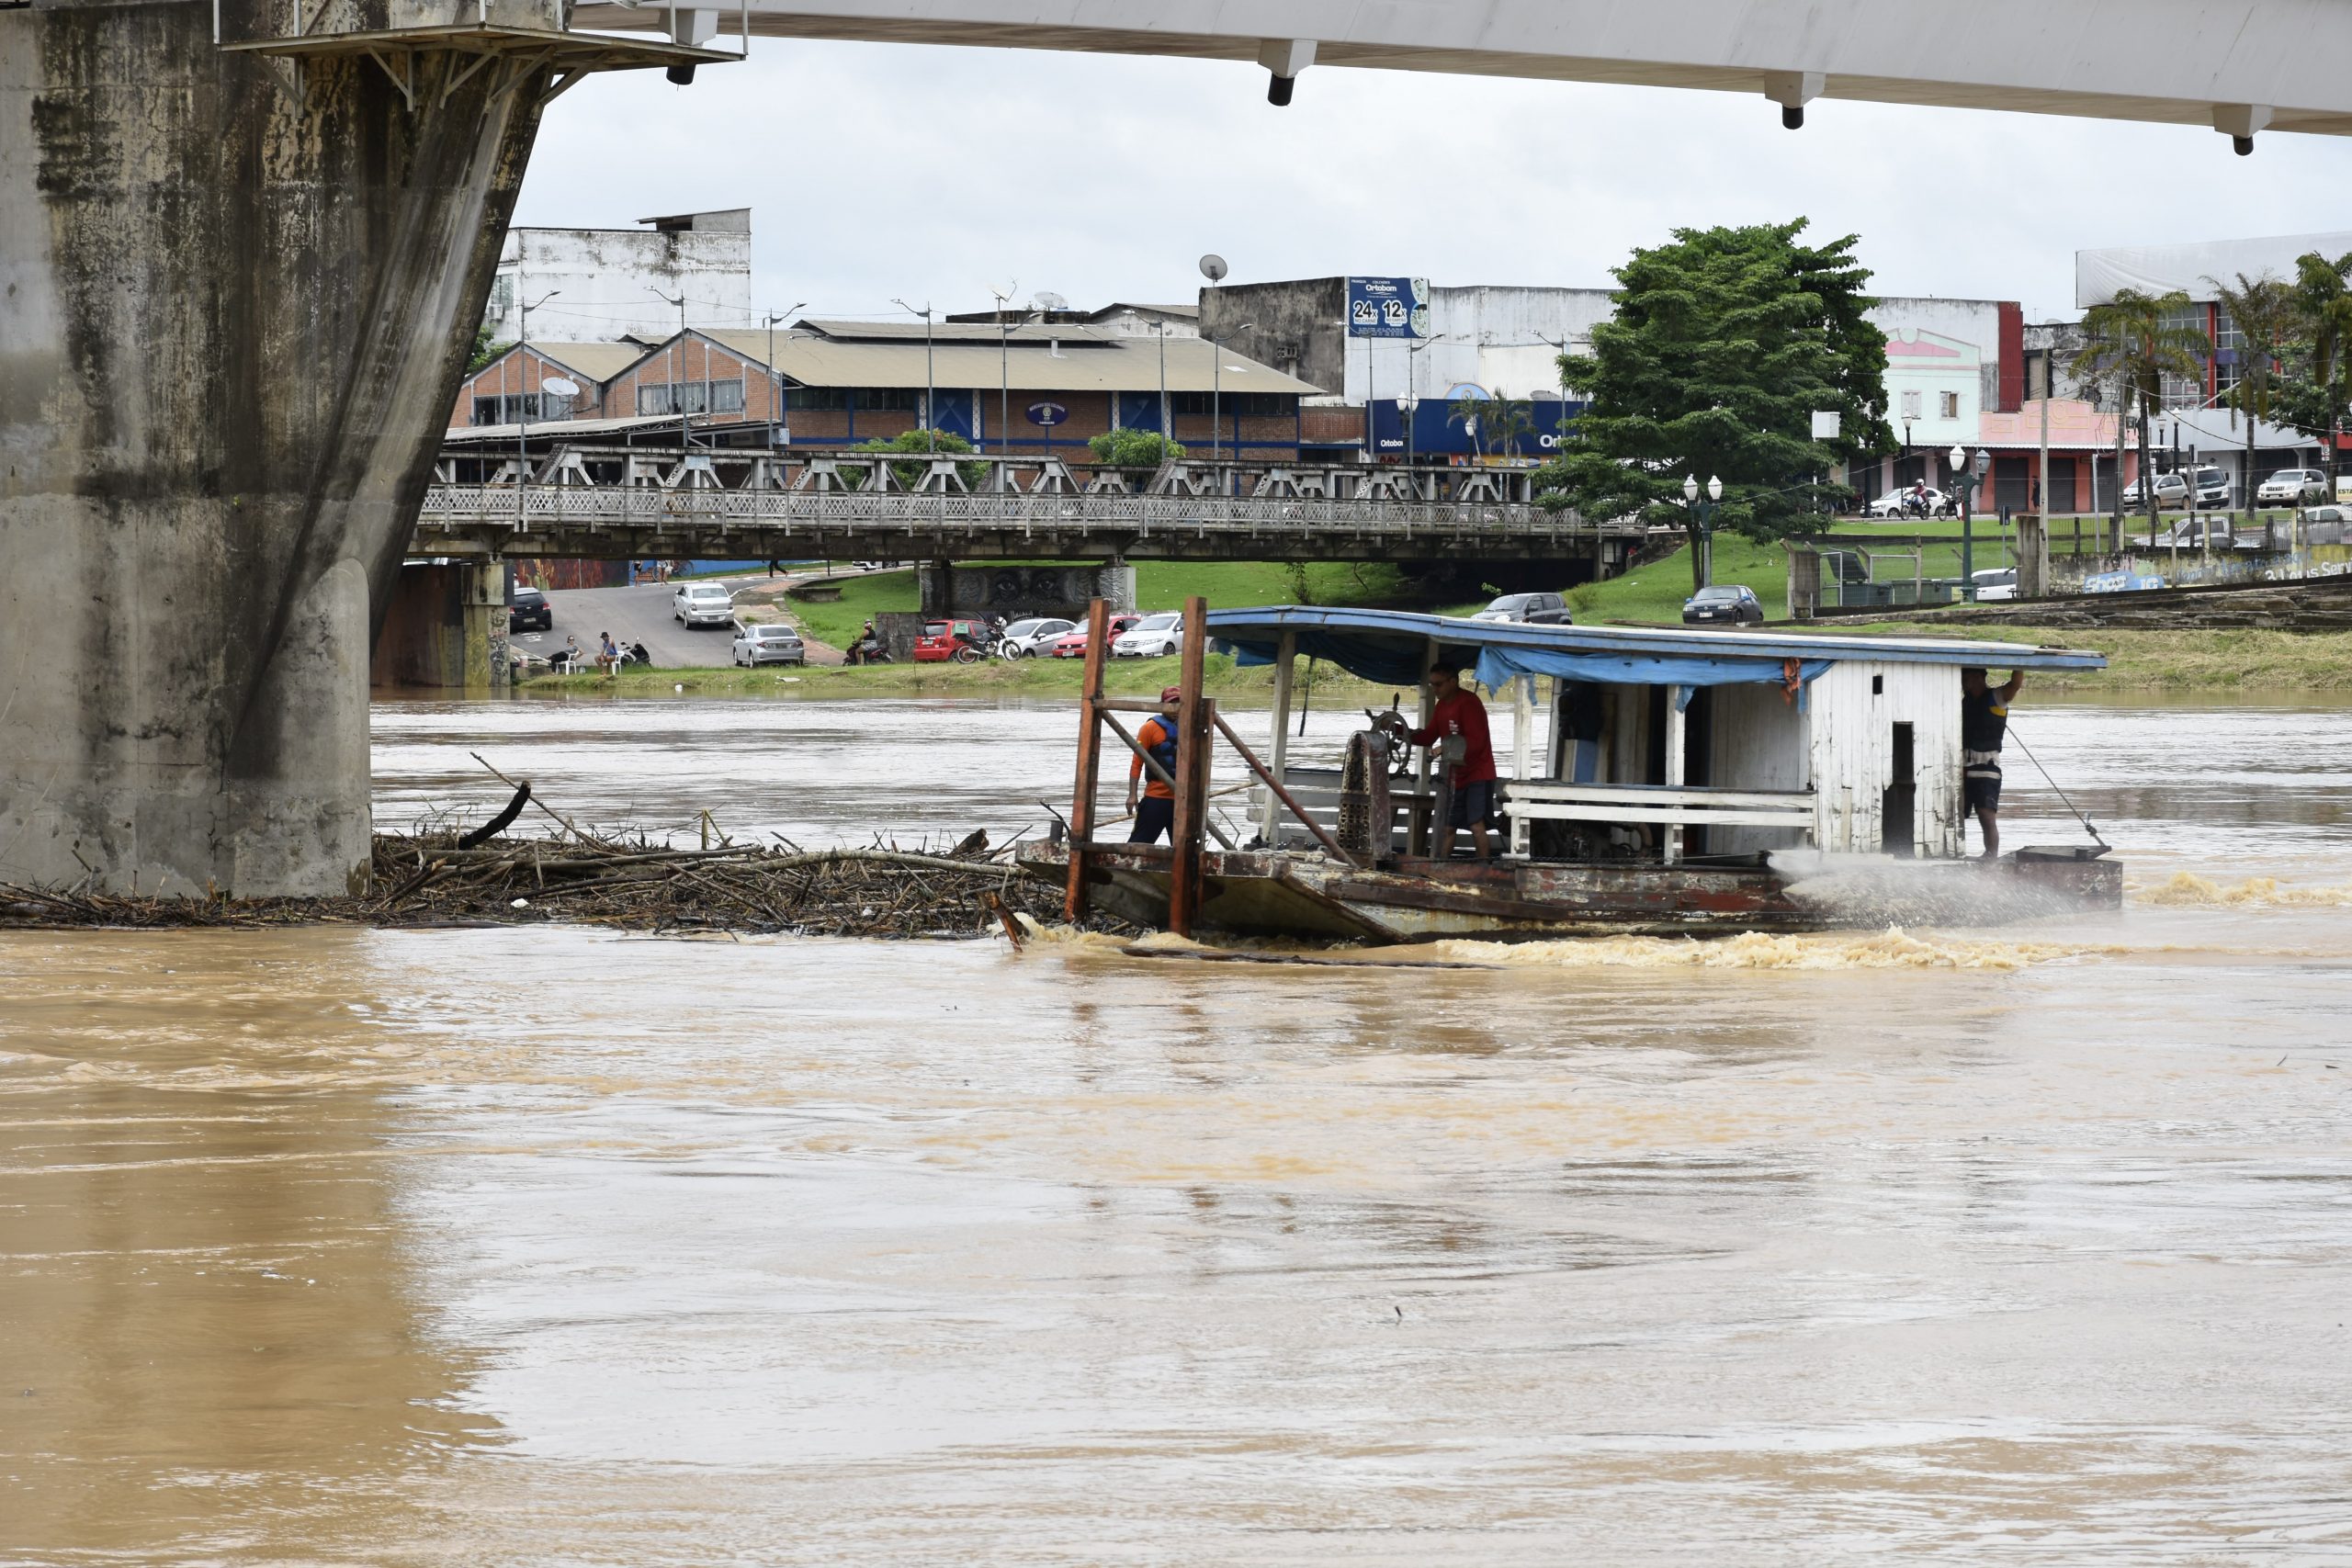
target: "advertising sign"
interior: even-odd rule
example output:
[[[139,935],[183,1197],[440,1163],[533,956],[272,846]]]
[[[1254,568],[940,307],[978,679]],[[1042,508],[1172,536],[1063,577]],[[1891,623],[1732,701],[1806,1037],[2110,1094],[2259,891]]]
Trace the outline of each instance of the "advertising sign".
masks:
[[[1351,276],[1346,279],[1346,324],[1349,336],[1366,338],[1426,338],[1430,332],[1430,286],[1427,278]]]
[[[1042,400],[1028,406],[1025,412],[1030,422],[1043,427],[1051,428],[1066,422],[1069,416],[1067,406],[1049,400]]]

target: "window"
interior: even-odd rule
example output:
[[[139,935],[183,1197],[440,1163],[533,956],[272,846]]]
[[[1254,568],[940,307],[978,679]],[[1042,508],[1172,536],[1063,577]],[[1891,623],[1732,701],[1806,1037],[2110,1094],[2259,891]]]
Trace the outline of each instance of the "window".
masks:
[[[744,392],[741,379],[723,381],[640,384],[637,389],[637,412],[641,415],[691,414],[741,412],[744,405]]]
[[[1223,419],[1290,417],[1295,401],[1285,394],[1225,390],[1220,394],[1213,390],[1170,393],[1170,401],[1174,414],[1188,417],[1217,417]]]
[[[495,277],[485,310],[484,320],[486,323],[502,322],[514,310],[514,278],[512,274],[503,274]]]
[[[922,392],[916,389],[885,389],[865,388],[854,391],[854,409],[858,412],[920,412]]]
[[[1901,418],[1909,421],[1917,421],[1922,418],[1922,393],[1917,390],[1905,390],[1901,393]]]
[[[744,407],[744,387],[739,379],[710,383],[708,405],[713,413],[741,413]]]
[[[571,417],[571,400],[552,394],[526,393],[475,397],[473,400],[471,423],[476,425],[513,423],[520,420],[559,420]]]
[[[849,396],[846,389],[838,388],[792,387],[786,390],[786,408],[792,412],[843,412],[849,408]]]
[[[1957,420],[1961,417],[1960,407],[1960,394],[1952,391],[1939,392],[1939,418],[1948,421]]]

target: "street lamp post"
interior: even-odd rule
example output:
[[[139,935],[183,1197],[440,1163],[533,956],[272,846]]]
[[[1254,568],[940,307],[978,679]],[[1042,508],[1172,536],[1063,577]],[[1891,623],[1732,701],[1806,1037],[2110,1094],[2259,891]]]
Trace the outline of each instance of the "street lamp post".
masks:
[[[517,374],[516,412],[518,424],[516,512],[517,530],[527,526],[525,508],[529,469],[527,456],[527,402],[528,357],[527,320],[529,311],[560,294],[560,290],[550,290],[535,302],[520,302],[516,355]],[[517,299],[521,301],[521,293],[518,287]]]
[[[1412,389],[1408,379],[1408,389],[1398,400],[1398,405],[1405,425],[1408,448],[1408,485],[1415,485],[1412,471],[1417,459],[1414,423],[1419,398]]]
[[[1946,457],[1953,474],[1953,484],[1959,499],[1962,526],[1962,594],[1963,601],[1973,599],[1972,497],[1991,462],[1989,452],[1982,449],[1976,454],[1973,468],[1964,448],[1956,443]]]
[[[651,288],[656,297],[677,306],[680,311],[679,341],[672,352],[670,363],[670,391],[680,423],[682,463],[690,447],[690,434],[685,400],[683,395],[683,340],[686,333],[686,295],[683,289],[675,298]]]
[[[927,437],[927,449],[932,456],[936,456],[936,421],[934,416],[935,381],[933,349],[933,310],[929,303],[918,310],[900,299],[894,298],[892,302],[910,313],[919,315],[923,319],[926,328],[926,386],[922,419]]]
[[[1705,486],[1703,502],[1700,481],[1692,474],[1686,477],[1682,491],[1686,504],[1697,529],[1693,548],[1694,592],[1708,587],[1712,581],[1712,535],[1713,519],[1718,510],[1724,488],[1720,476],[1711,476]]]
[[[1415,409],[1420,400],[1417,390],[1418,376],[1418,356],[1449,336],[1445,333],[1438,333],[1408,346],[1407,398]],[[1408,424],[1408,469],[1417,464],[1417,433],[1412,429],[1409,415]],[[1419,480],[1408,479],[1418,496],[1419,492]]]
[[[788,430],[783,409],[782,377],[775,361],[775,329],[778,321],[787,319],[808,302],[796,302],[782,312],[770,312],[765,319],[768,339],[767,366],[771,397],[770,410],[771,445],[777,446],[788,445]]]
[[[1169,449],[1173,440],[1172,423],[1168,391],[1165,345],[1168,323],[1164,317],[1154,320],[1153,323],[1158,339],[1159,383],[1159,432],[1162,436],[1161,460],[1164,465],[1172,456]]]

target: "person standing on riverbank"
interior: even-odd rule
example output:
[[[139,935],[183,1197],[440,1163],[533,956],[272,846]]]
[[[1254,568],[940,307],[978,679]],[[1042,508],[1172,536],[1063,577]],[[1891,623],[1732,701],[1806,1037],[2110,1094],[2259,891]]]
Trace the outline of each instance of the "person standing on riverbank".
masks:
[[[1175,798],[1170,780],[1175,776],[1178,744],[1177,711],[1182,690],[1171,684],[1160,693],[1161,712],[1141,725],[1136,736],[1137,743],[1165,772],[1165,778],[1156,774],[1145,784],[1139,803],[1136,789],[1146,771],[1143,756],[1132,757],[1126,808],[1135,818],[1128,843],[1155,843],[1164,832],[1172,840]]]
[[[1984,860],[1996,860],[1999,852],[1998,810],[2003,775],[2000,761],[2010,705],[2023,685],[2023,671],[2013,671],[2007,685],[1991,688],[1987,671],[1981,667],[1964,667],[1961,672],[1963,691],[1962,723],[1963,811],[1975,815],[1984,840]]]

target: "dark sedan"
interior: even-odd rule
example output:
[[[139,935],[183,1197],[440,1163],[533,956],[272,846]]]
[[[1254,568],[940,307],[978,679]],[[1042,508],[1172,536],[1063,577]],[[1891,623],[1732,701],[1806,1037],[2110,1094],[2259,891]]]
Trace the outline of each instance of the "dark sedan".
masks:
[[[1682,619],[1685,625],[1761,625],[1765,617],[1760,603],[1752,590],[1741,585],[1715,585],[1702,590],[1687,600],[1683,607]]]
[[[550,630],[553,626],[551,606],[543,592],[537,587],[517,586],[508,604],[510,633],[529,629]]]

